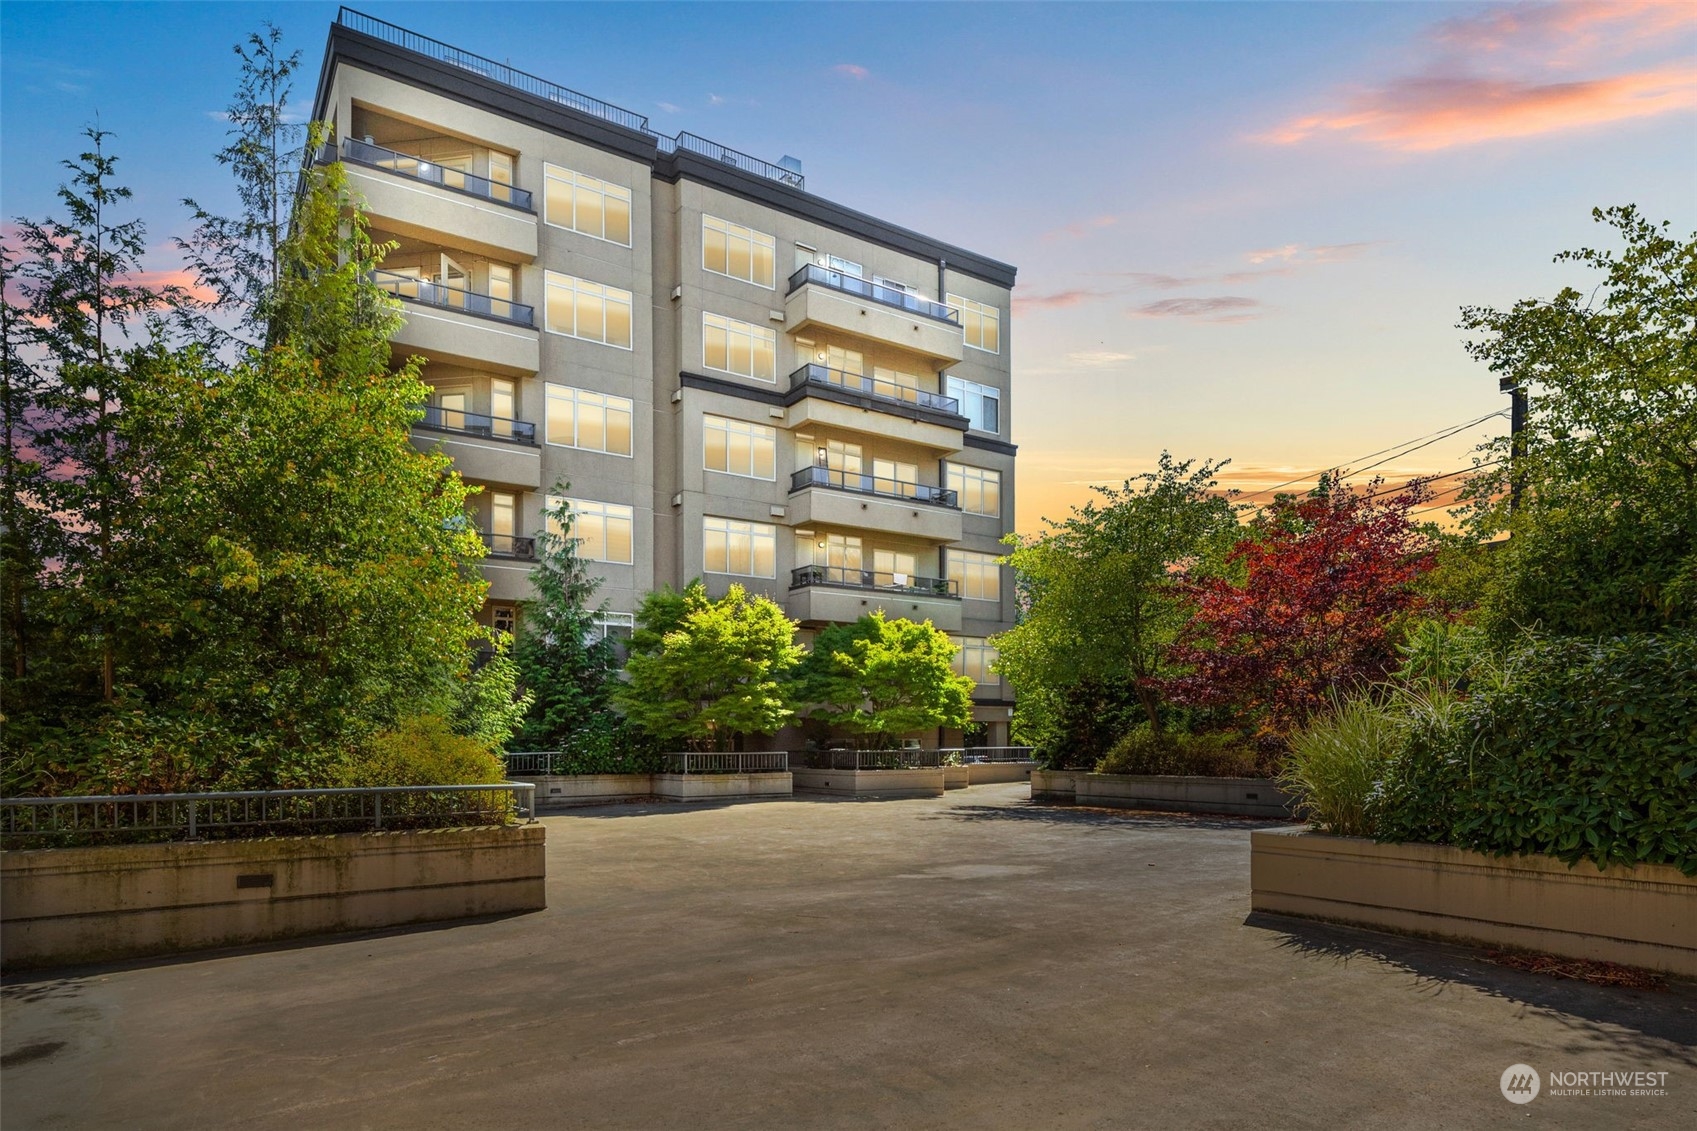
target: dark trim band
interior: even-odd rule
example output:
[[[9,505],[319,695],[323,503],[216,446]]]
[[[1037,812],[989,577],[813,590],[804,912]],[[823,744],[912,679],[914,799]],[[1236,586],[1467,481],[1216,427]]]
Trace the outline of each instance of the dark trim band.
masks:
[[[1016,456],[1018,448],[1016,444],[973,434],[969,432],[964,438],[965,446],[990,451],[1009,456]]]

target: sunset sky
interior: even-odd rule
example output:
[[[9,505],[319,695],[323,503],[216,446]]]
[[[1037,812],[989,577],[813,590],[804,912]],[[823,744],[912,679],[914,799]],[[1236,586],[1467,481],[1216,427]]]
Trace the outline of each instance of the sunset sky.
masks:
[[[1455,323],[1462,304],[1503,304],[1587,280],[1550,256],[1607,237],[1589,218],[1592,206],[1632,202],[1685,235],[1697,228],[1697,3],[1598,4],[572,5],[363,4],[361,10],[648,115],[663,133],[685,129],[761,157],[799,156],[810,191],[1019,266],[1012,330],[1020,529],[1032,531],[1101,484],[1150,468],[1164,447],[1181,457],[1231,458],[1230,482],[1252,492],[1335,465],[1504,409],[1494,378],[1466,358]],[[78,129],[96,119],[110,130],[162,271],[175,265],[168,239],[189,226],[180,197],[230,209],[228,180],[212,160],[238,70],[230,46],[269,18],[304,55],[295,97],[309,108],[333,3],[46,5],[8,2],[0,10],[0,215],[40,217],[56,209],[57,161],[79,150]],[[1393,479],[1465,467],[1470,446],[1507,423],[1496,417],[1372,470]]]

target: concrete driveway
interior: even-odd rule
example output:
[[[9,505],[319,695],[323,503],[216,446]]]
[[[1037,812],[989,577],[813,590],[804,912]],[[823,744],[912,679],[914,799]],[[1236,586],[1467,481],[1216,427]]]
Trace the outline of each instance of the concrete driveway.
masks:
[[[1697,1127],[1697,984],[1679,981],[1664,993],[1600,988],[1507,970],[1459,948],[1248,915],[1249,821],[1031,807],[1022,785],[976,787],[935,800],[770,802],[708,808],[619,806],[548,818],[549,910],[495,921],[9,981],[0,1013],[0,1118],[6,1128],[707,1128],[1630,1127]],[[1665,1071],[1665,1096],[1542,1096],[1523,1107],[1505,1101],[1498,1080],[1517,1061],[1548,1071]]]

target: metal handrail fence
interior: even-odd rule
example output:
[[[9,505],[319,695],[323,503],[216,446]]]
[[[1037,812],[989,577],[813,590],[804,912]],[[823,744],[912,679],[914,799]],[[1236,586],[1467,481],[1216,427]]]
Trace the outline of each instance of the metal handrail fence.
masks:
[[[950,752],[960,756],[963,762],[1021,762],[1034,760],[1034,748],[1020,746],[1018,747],[979,747],[953,748]]]
[[[384,270],[371,271],[372,281],[381,289],[397,298],[426,305],[461,311],[527,327],[535,327],[534,308],[528,305],[410,275]]]
[[[838,468],[811,466],[793,472],[791,492],[811,487],[823,487],[897,500],[930,504],[952,509],[959,509],[958,492],[949,488],[906,481],[864,472],[853,472]]]
[[[523,210],[533,212],[533,197],[531,192],[506,183],[441,165],[428,159],[353,138],[344,138],[340,154],[346,160]],[[335,151],[327,146],[332,155]]]
[[[8,847],[52,847],[70,844],[239,839],[276,835],[502,825],[516,819],[535,820],[534,784],[508,781],[500,784],[342,788],[0,799],[0,843]]]
[[[856,750],[848,749],[795,752],[790,756],[806,768],[844,770],[869,770],[937,768],[943,765],[946,751],[915,749]]]
[[[532,422],[457,409],[446,408],[440,405],[428,404],[421,407],[423,414],[417,425],[424,428],[536,446],[536,424]]]
[[[833,386],[867,394],[877,399],[927,408],[953,415],[960,415],[959,399],[866,375],[837,370],[818,363],[807,363],[791,373],[791,390],[808,385]]]
[[[562,753],[558,751],[526,751],[524,752],[506,752],[502,755],[508,774],[548,774],[552,772],[553,760]]]
[[[947,323],[959,330],[961,324],[959,312],[947,304],[841,271],[815,264],[805,264],[790,276],[787,294],[793,292],[810,283],[853,295]]]
[[[695,774],[775,773],[789,771],[789,753],[784,751],[768,752],[681,752],[666,755],[665,764],[667,773]]]
[[[792,568],[791,589],[819,586],[887,591],[911,595],[959,599],[959,585],[955,580],[864,569],[818,565]]]
[[[479,532],[480,537],[491,556],[512,558],[524,560],[534,560],[536,556],[536,539],[531,536],[525,536]]]

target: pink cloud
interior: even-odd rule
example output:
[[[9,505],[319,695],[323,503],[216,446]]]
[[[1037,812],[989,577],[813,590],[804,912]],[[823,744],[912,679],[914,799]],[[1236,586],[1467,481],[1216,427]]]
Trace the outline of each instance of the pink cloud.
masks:
[[[1131,309],[1127,313],[1134,317],[1171,317],[1190,318],[1219,323],[1245,321],[1259,316],[1264,304],[1255,299],[1239,296],[1217,296],[1200,298],[1177,298],[1162,300]]]
[[[1097,231],[1115,226],[1120,222],[1120,216],[1111,214],[1104,214],[1071,223],[1045,233],[1041,238],[1047,241],[1051,241],[1062,238],[1079,239]]]
[[[1109,292],[1090,290],[1076,289],[1047,294],[1025,295],[1016,295],[1013,300],[1014,310],[1034,310],[1067,308],[1108,297]]]
[[[850,63],[836,64],[832,69],[837,74],[857,80],[864,80],[869,76],[870,72],[867,68],[861,65]]]

